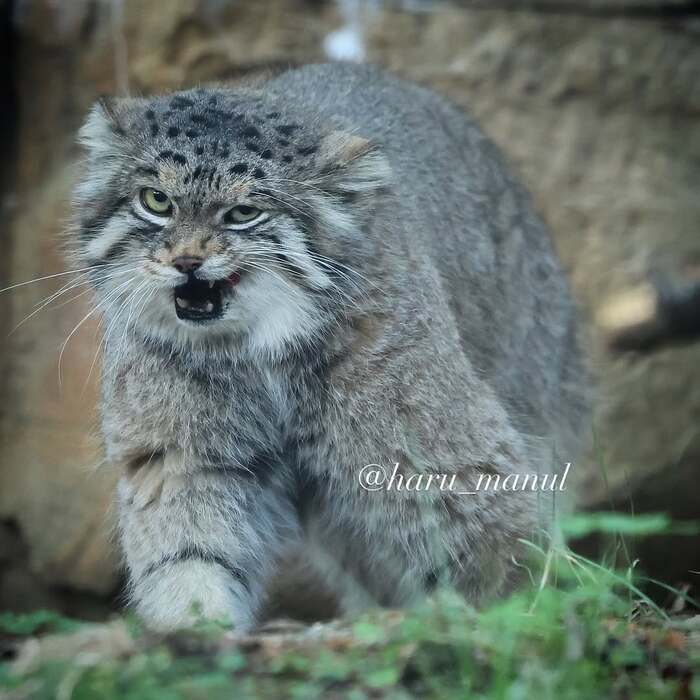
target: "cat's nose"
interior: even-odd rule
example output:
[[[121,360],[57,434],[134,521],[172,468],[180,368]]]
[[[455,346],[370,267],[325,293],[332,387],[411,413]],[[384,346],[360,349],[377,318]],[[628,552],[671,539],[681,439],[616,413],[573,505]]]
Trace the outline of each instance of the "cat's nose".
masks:
[[[172,259],[172,264],[179,272],[186,273],[193,272],[203,264],[203,258],[192,256],[180,256]]]

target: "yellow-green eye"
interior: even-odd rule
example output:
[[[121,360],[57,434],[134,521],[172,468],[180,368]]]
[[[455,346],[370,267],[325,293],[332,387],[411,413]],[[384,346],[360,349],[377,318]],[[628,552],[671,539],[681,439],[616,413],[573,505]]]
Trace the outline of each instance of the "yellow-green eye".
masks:
[[[228,210],[224,216],[224,222],[228,224],[240,225],[252,223],[260,217],[262,213],[261,210],[251,206],[244,205],[240,205]]]
[[[172,201],[162,192],[153,188],[143,188],[140,193],[141,202],[145,208],[151,212],[160,216],[168,216],[172,210]]]

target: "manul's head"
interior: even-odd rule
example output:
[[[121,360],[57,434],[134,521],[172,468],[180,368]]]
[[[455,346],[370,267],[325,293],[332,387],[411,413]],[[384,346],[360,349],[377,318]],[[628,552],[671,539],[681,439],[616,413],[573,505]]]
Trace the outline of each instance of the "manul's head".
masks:
[[[300,341],[322,332],[330,320],[357,307],[359,298],[371,292],[368,272],[378,244],[362,233],[387,185],[390,174],[385,158],[369,141],[324,123],[261,92],[200,89],[157,98],[103,101],[94,106],[79,136],[87,152],[82,177],[75,193],[71,248],[80,267],[89,269],[101,309],[113,327],[123,328],[125,324],[161,339],[205,345],[246,338],[252,348],[275,354]]]

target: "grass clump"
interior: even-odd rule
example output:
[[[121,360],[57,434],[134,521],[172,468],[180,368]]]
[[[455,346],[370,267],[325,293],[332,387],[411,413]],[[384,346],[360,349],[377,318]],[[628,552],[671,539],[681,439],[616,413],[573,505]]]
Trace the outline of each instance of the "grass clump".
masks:
[[[0,698],[146,700],[257,698],[437,698],[570,699],[589,698],[700,698],[700,619],[692,613],[672,617],[642,592],[634,566],[619,572],[578,556],[563,546],[544,549],[528,542],[531,559],[521,565],[533,578],[530,586],[478,612],[470,608],[458,596],[445,592],[418,608],[404,611],[376,611],[356,619],[311,626],[272,628],[244,637],[217,625],[205,625],[167,637],[157,637],[120,618],[105,625],[82,625],[42,613],[27,617],[0,616],[0,637],[15,644],[20,651],[0,665]]]

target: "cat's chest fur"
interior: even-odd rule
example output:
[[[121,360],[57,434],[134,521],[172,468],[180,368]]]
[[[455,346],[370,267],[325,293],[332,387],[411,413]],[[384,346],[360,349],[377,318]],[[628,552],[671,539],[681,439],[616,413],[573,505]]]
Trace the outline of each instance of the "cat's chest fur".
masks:
[[[247,464],[263,453],[272,454],[282,453],[295,399],[283,374],[256,365],[213,356],[203,360],[172,355],[158,349],[134,347],[129,354],[112,365],[107,362],[103,380],[103,421],[109,458],[118,458],[135,453],[175,448],[202,462],[225,467]]]

